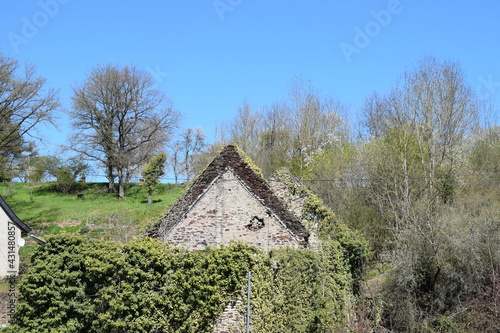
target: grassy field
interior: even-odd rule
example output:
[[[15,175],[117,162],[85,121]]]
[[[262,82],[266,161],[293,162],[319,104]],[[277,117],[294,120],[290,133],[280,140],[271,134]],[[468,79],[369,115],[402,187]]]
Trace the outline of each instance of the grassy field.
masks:
[[[43,234],[54,234],[62,232],[78,232],[82,233],[98,232],[104,229],[122,229],[141,230],[159,220],[184,190],[182,186],[170,184],[159,184],[156,191],[153,195],[153,204],[147,204],[147,191],[143,186],[136,184],[128,184],[126,188],[126,196],[125,200],[119,200],[116,194],[107,193],[107,183],[91,183],[77,184],[78,188],[71,194],[63,194],[55,190],[54,183],[29,184],[25,183],[1,183],[0,188],[0,194],[20,219],[30,227]],[[79,199],[75,193],[82,193],[85,198]]]

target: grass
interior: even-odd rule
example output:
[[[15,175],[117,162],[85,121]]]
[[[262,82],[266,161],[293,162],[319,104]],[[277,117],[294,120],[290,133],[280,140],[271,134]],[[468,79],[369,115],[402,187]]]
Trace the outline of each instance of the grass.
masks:
[[[180,185],[166,184],[159,184],[153,196],[153,204],[147,204],[148,193],[143,186],[136,184],[127,184],[124,200],[119,200],[116,194],[107,193],[107,183],[79,183],[71,194],[63,194],[57,191],[54,183],[40,183],[36,184],[22,183],[1,183],[0,188],[0,194],[19,218],[31,228],[43,230],[43,233],[56,234],[63,232],[77,232],[85,226],[106,223],[110,225],[123,225],[124,221],[129,225],[133,225],[137,228],[143,228],[159,220],[184,190]],[[77,193],[84,193],[84,199],[78,199]]]
[[[107,193],[107,183],[77,183],[71,194],[63,194],[57,190],[55,183],[36,183],[38,184],[9,182],[0,184],[0,194],[17,216],[33,230],[33,234],[43,238],[47,235],[55,235],[63,233],[75,233],[91,237],[110,239],[120,242],[126,242],[143,234],[146,229],[161,218],[175,201],[185,191],[183,186],[170,184],[159,184],[153,194],[153,204],[148,204],[148,194],[146,188],[137,184],[127,184],[125,194],[125,199],[119,200],[117,194]],[[28,238],[25,246],[20,248],[21,274],[31,266],[31,255],[39,245],[32,239]],[[0,280],[0,294],[5,294],[7,285]],[[83,199],[79,199],[77,194],[83,194]]]

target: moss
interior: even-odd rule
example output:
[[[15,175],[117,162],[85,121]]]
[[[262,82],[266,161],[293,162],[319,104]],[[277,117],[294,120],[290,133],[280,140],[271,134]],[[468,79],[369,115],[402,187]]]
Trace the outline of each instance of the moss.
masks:
[[[245,153],[237,144],[233,143],[230,144],[233,145],[238,153],[243,159],[250,169],[256,173],[261,177],[264,178],[262,170],[256,165],[250,157],[250,156]]]

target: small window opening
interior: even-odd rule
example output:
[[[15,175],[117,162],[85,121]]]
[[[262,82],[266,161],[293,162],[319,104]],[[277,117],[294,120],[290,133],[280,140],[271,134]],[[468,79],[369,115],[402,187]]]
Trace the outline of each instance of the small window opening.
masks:
[[[256,216],[254,216],[251,220],[249,224],[246,225],[247,229],[255,231],[258,230],[264,227],[265,226],[263,217],[262,219]]]

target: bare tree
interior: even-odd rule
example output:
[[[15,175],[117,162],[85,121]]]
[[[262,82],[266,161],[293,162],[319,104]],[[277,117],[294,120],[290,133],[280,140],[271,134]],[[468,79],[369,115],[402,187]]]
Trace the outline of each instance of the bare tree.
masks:
[[[262,116],[259,111],[252,110],[250,105],[246,99],[238,109],[237,116],[229,123],[229,133],[233,141],[238,143],[239,147],[248,153],[255,152],[259,149],[259,135],[261,131],[262,120]]]
[[[189,128],[181,134],[181,139],[174,142],[170,147],[170,159],[169,164],[174,172],[175,183],[177,183],[181,175],[185,175],[185,180],[188,181],[193,177],[199,168],[198,164],[199,160],[198,156],[206,146],[204,132],[201,127],[195,129]]]
[[[203,130],[199,127],[195,129],[189,128],[182,134],[181,146],[183,156],[182,161],[183,166],[183,170],[188,182],[194,175],[194,156],[198,153],[204,148],[205,144],[205,136]]]
[[[342,111],[342,106],[333,99],[322,98],[312,87],[310,83],[299,80],[293,81],[289,90],[289,101],[287,105],[288,110],[287,114],[291,117],[290,122],[294,137],[293,144],[293,156],[299,176],[303,178],[305,170],[307,166],[307,161],[315,154],[329,144],[332,139],[336,136],[343,135],[340,115]]]
[[[46,89],[46,79],[36,76],[35,68],[31,65],[26,65],[22,70],[16,60],[12,59],[0,54],[0,155],[2,158],[1,164],[9,163],[14,158],[20,155],[24,150],[29,150],[30,146],[26,141],[26,137],[37,137],[36,128],[40,123],[53,124],[55,110],[60,106],[58,92],[53,89]]]
[[[451,223],[449,215],[460,185],[461,171],[467,168],[463,148],[468,135],[474,131],[477,121],[478,103],[459,65],[455,62],[441,61],[431,57],[424,57],[415,68],[406,72],[388,96],[372,95],[367,99],[364,110],[369,132],[373,135],[364,147],[364,173],[370,180],[368,188],[371,194],[370,200],[376,205],[396,241],[390,257],[396,269],[387,296],[388,302],[393,304],[387,314],[392,322],[410,326],[420,313],[440,313],[443,309],[442,303],[455,304],[461,290],[467,286],[459,281],[453,281],[452,277],[463,269],[455,258],[450,257],[454,246],[446,236],[451,225],[460,226],[460,232],[466,234],[466,220]],[[460,279],[465,282],[470,276],[465,276]],[[469,242],[464,236],[461,241]]]
[[[110,190],[114,190],[114,179],[118,176],[119,188],[119,198],[125,198],[124,188],[127,177],[156,153],[163,149],[173,130],[177,125],[181,114],[172,109],[172,103],[166,98],[165,94],[155,89],[153,80],[148,72],[140,70],[133,66],[120,67],[108,65],[94,68],[86,79],[84,83],[73,88],[73,108],[71,115],[73,120],[72,125],[77,131],[70,139],[72,149],[84,155],[89,159],[101,162],[105,168]]]
[[[182,168],[181,164],[182,146],[180,141],[174,141],[173,143],[169,145],[169,156],[170,156],[168,164],[172,169],[174,176],[175,184],[177,184],[180,176],[181,174],[181,168]]]
[[[237,143],[262,169],[264,175],[269,176],[279,167],[287,166],[292,167],[294,174],[303,178],[308,165],[308,160],[331,142],[333,138],[345,135],[344,122],[340,116],[344,108],[339,103],[332,99],[322,97],[314,90],[309,82],[298,79],[291,82],[288,97],[285,101],[275,103],[268,107],[262,107],[262,111],[252,109],[246,100],[239,109],[236,117],[230,124],[231,141]]]
[[[259,118],[261,123],[260,128],[260,133],[258,133],[259,143],[257,151],[248,153],[253,157],[255,162],[262,168],[264,175],[271,176],[278,168],[291,165],[291,153],[293,145],[293,128],[292,130],[290,115],[284,103],[275,103],[270,107],[265,109],[265,114]]]

